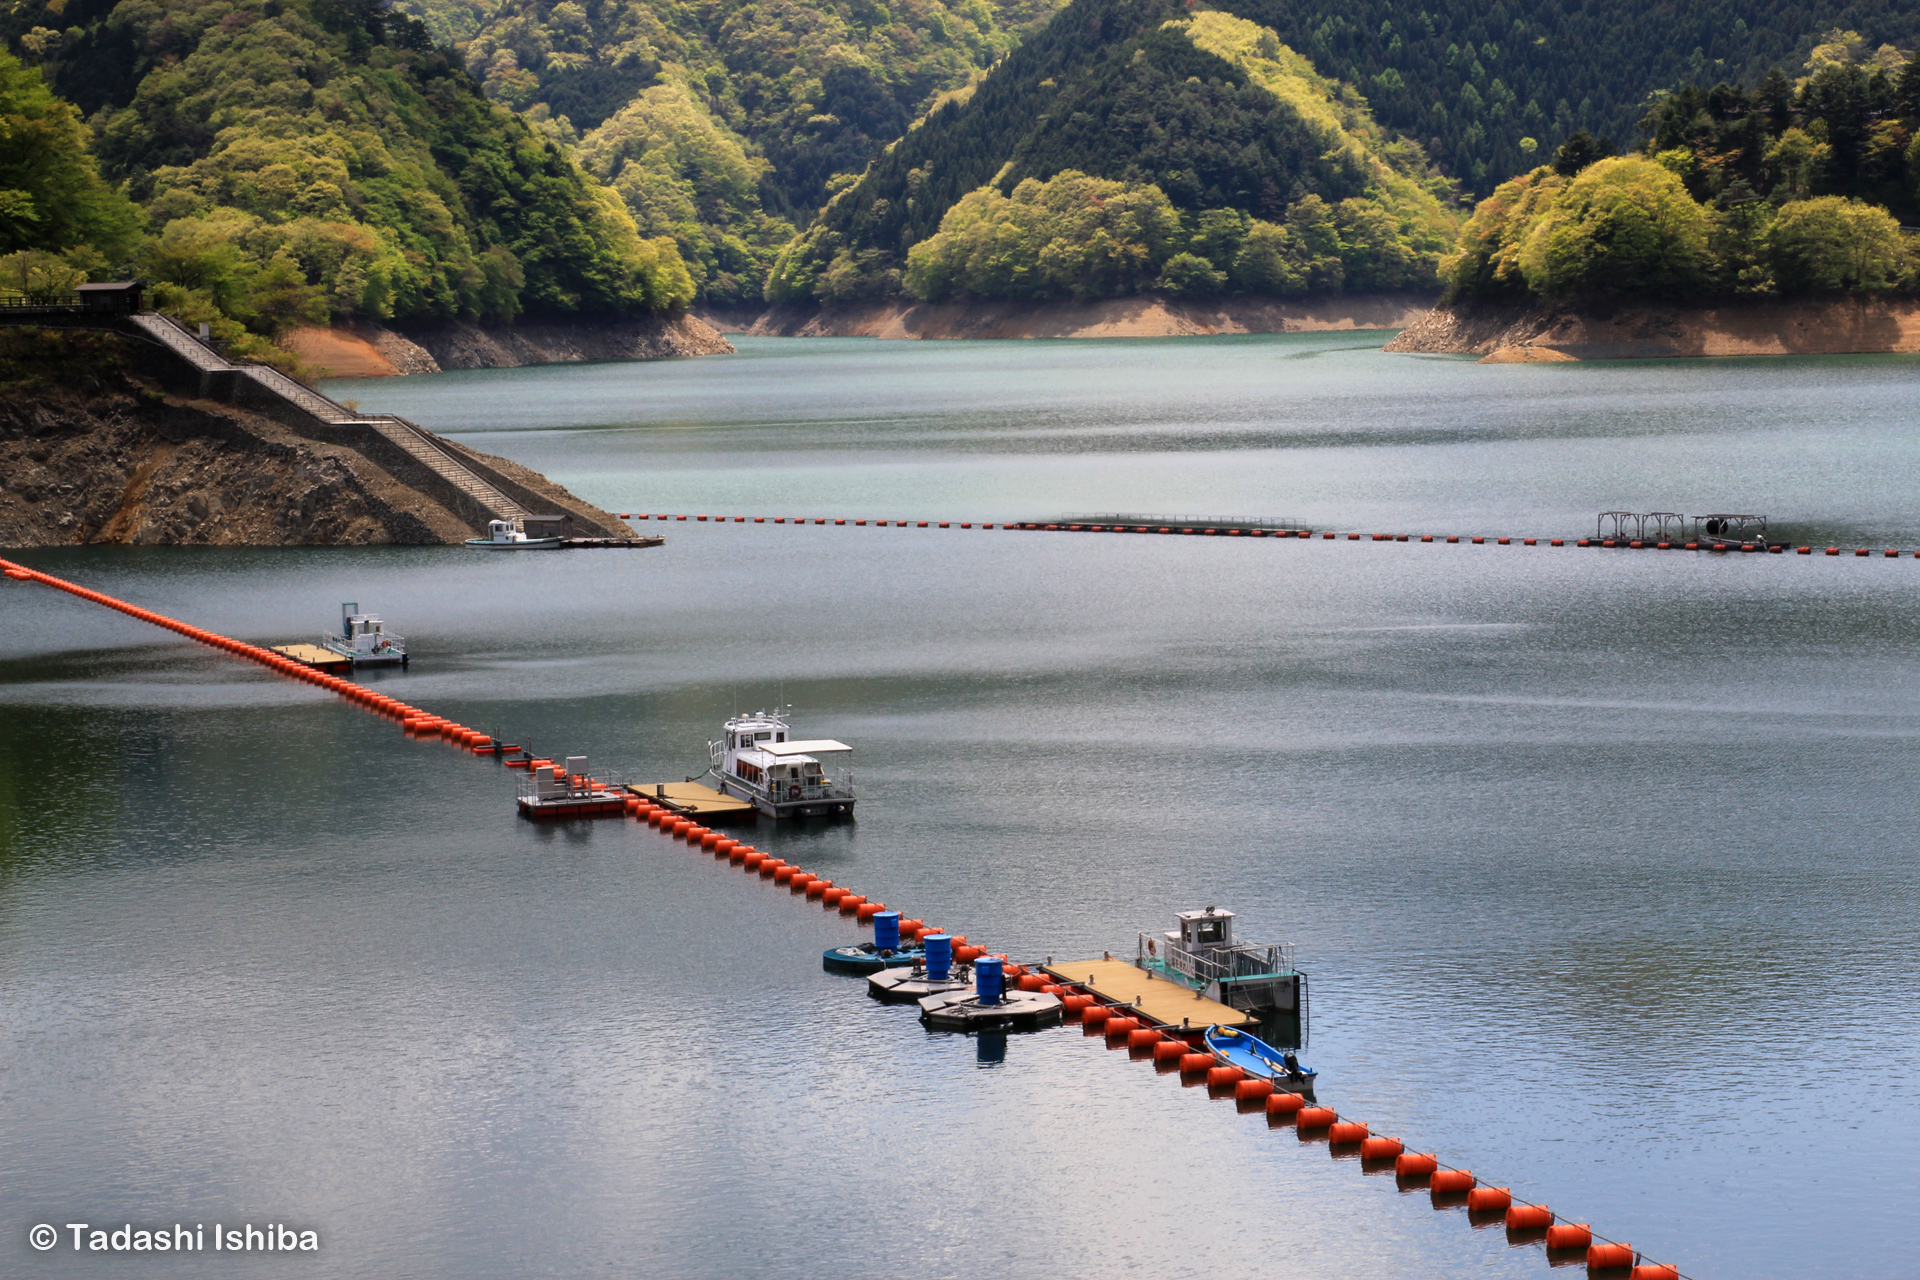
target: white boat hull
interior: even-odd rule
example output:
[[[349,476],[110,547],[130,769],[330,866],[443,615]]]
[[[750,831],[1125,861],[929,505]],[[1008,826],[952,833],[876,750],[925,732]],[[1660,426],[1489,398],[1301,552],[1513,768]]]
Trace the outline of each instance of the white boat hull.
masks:
[[[561,549],[565,541],[560,538],[527,539],[516,541],[498,541],[482,538],[467,539],[464,545],[470,548],[501,551],[515,551]]]
[[[753,788],[741,785],[739,779],[727,777],[711,769],[709,774],[722,794],[746,800],[764,815],[775,818],[851,815],[857,799],[851,796],[820,796],[775,800]]]

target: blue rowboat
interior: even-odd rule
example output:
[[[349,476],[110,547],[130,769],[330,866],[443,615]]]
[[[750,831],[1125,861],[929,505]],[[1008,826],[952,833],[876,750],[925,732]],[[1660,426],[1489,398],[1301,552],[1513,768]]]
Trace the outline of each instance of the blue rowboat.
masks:
[[[924,951],[917,947],[882,953],[872,941],[827,949],[823,954],[823,967],[829,971],[858,974],[871,974],[890,968],[918,965],[924,961]]]
[[[1318,1074],[1301,1064],[1294,1057],[1291,1069],[1288,1063],[1291,1053],[1276,1048],[1242,1030],[1218,1025],[1208,1027],[1204,1037],[1206,1048],[1224,1065],[1238,1067],[1250,1077],[1269,1080],[1279,1089],[1298,1091],[1311,1090]]]

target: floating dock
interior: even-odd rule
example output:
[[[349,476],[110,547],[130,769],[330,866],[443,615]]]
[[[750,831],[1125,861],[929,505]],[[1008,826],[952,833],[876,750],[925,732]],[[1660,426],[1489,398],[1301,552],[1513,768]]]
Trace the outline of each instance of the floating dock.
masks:
[[[271,651],[315,670],[338,674],[350,672],[353,663],[347,656],[323,647],[302,643],[271,647]]]
[[[680,815],[708,822],[744,821],[753,819],[757,811],[750,801],[722,793],[702,784],[689,781],[678,783],[633,784],[626,789],[660,807]]]
[[[1202,1029],[1211,1025],[1255,1027],[1259,1021],[1251,1014],[1210,999],[1188,987],[1148,972],[1127,961],[1105,958],[1044,965],[1040,967],[1061,982],[1083,986],[1106,1001],[1127,1005],[1136,1013],[1159,1025],[1175,1028]]]

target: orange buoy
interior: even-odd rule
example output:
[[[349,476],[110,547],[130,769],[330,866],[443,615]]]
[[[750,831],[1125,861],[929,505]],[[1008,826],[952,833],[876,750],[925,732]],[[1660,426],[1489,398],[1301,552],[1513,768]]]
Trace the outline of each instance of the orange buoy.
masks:
[[[1183,1041],[1163,1039],[1154,1045],[1152,1052],[1152,1059],[1157,1062],[1165,1062],[1174,1061],[1187,1054],[1187,1047]]]
[[[1078,1016],[1084,1011],[1088,1009],[1095,1003],[1089,996],[1069,995],[1062,998],[1063,1009],[1068,1016]]]
[[[1156,1050],[1164,1041],[1161,1034],[1156,1028],[1136,1027],[1127,1033],[1127,1048],[1131,1052]]]
[[[1668,1264],[1643,1264],[1634,1266],[1630,1274],[1630,1280],[1679,1280],[1679,1273],[1676,1267]]]
[[[1430,1180],[1430,1189],[1436,1194],[1447,1194],[1469,1192],[1476,1186],[1476,1180],[1470,1170],[1439,1169],[1432,1174]]]
[[[714,832],[710,831],[701,837],[700,842],[702,849],[715,850],[723,853],[728,851],[719,849],[725,838]]]
[[[790,865],[780,865],[775,868],[772,877],[776,884],[788,884],[794,879],[798,869]]]
[[[916,918],[901,921],[900,928],[903,936],[912,936],[916,930],[920,929],[925,923],[921,920]]]
[[[1336,1144],[1359,1144],[1369,1137],[1368,1124],[1356,1122],[1340,1122],[1329,1126],[1329,1141]]]
[[[1050,985],[1046,979],[1037,975],[1029,974],[1020,977],[1017,981],[1017,989],[1032,992],[1040,992]]]
[[[873,917],[882,911],[886,910],[885,904],[874,902],[866,902],[859,905],[856,914],[858,921],[863,924],[870,923]]]
[[[1623,1243],[1594,1243],[1587,1249],[1587,1266],[1589,1270],[1614,1269],[1625,1269],[1634,1266],[1636,1254],[1630,1245]]]
[[[841,915],[854,915],[866,901],[864,895],[848,893],[840,899],[838,904]]]
[[[744,871],[757,873],[760,869],[769,859],[769,855],[755,851],[743,854],[738,860]]]
[[[1488,1187],[1482,1186],[1473,1188],[1468,1194],[1468,1206],[1470,1210],[1483,1212],[1504,1211],[1511,1207],[1511,1197],[1509,1189],[1504,1187]]]
[[[1215,1065],[1207,1071],[1207,1084],[1210,1089],[1223,1089],[1237,1084],[1246,1078],[1244,1071],[1239,1067]]]
[[[1140,1028],[1141,1024],[1137,1018],[1126,1016],[1109,1017],[1104,1026],[1104,1032],[1110,1047],[1118,1047],[1126,1043],[1127,1036],[1133,1031]]]
[[[790,886],[794,892],[804,892],[819,878],[809,873],[797,873],[790,879]]]
[[[1179,1060],[1179,1068],[1182,1074],[1197,1074],[1208,1072],[1217,1065],[1217,1060],[1209,1053],[1186,1053]]]
[[[1592,1234],[1588,1224],[1561,1223],[1548,1226],[1546,1244],[1549,1249],[1586,1249],[1592,1244]]]
[[[1289,1119],[1303,1109],[1305,1101],[1301,1094],[1286,1092],[1276,1092],[1267,1099],[1266,1112],[1270,1118],[1280,1117]]]
[[[1241,1079],[1234,1085],[1234,1095],[1236,1102],[1263,1101],[1274,1093],[1274,1086],[1269,1079]]]
[[[1090,1004],[1084,1010],[1082,1016],[1084,1033],[1088,1035],[1100,1034],[1106,1022],[1113,1016],[1112,1010],[1104,1006]]]
[[[773,879],[779,870],[786,865],[782,860],[768,856],[763,856],[758,868],[758,874],[764,879]]]
[[[1378,1136],[1368,1136],[1361,1141],[1361,1154],[1364,1161],[1381,1161],[1398,1157],[1403,1152],[1403,1144],[1397,1138]]]
[[[1297,1122],[1298,1126],[1303,1129],[1327,1128],[1337,1120],[1337,1112],[1329,1108],[1321,1107],[1305,1107],[1298,1113]]]
[[[808,898],[819,898],[824,906],[833,906],[838,902],[839,898],[845,895],[846,890],[832,886],[826,882],[817,882],[821,886],[816,894],[813,886],[809,886]]]
[[[1553,1214],[1547,1205],[1514,1205],[1507,1210],[1505,1218],[1505,1226],[1510,1230],[1532,1230],[1548,1228],[1552,1225]]]
[[[951,936],[951,943],[956,949],[961,946],[967,945],[968,941],[966,935],[955,934]],[[984,954],[984,949],[981,949],[981,954]]]

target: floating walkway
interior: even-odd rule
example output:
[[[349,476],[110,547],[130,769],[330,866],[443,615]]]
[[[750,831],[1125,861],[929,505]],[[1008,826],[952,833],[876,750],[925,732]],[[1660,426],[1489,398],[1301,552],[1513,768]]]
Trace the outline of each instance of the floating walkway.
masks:
[[[1591,1272],[1634,1280],[1689,1280],[1675,1266],[1646,1261],[1631,1245],[1606,1238],[1542,1204],[1528,1203],[1466,1169],[1445,1165],[1434,1154],[1410,1152],[1399,1138],[1373,1134],[1369,1125],[1241,1072],[1199,1051],[1207,1024],[1240,1025],[1248,1017],[1118,960],[1080,961],[1030,968],[998,956],[1015,990],[1057,997],[1064,1021],[1080,1023],[1085,1037],[1102,1037],[1108,1049],[1126,1049],[1128,1061],[1151,1062],[1159,1072],[1179,1075],[1184,1085],[1205,1085],[1209,1097],[1232,1097],[1241,1112],[1263,1115],[1272,1128],[1293,1127],[1304,1143],[1326,1139],[1335,1158],[1357,1154],[1365,1173],[1393,1169],[1402,1192],[1427,1190],[1436,1209],[1464,1207],[1475,1225],[1506,1224],[1508,1244],[1543,1243],[1554,1266],[1584,1261]],[[440,740],[480,755],[497,752],[491,737],[337,677],[322,673],[282,654],[213,633],[2,559],[4,579],[48,586],[146,621],[288,677],[323,688],[400,724],[409,736]],[[888,906],[704,826],[665,801],[630,789],[617,799],[618,811],[787,893],[798,902],[819,905],[866,926]],[[952,959],[963,966],[987,956],[986,948],[953,934]],[[901,938],[916,942],[946,932],[919,919],[900,921]]]
[[[634,784],[627,788],[631,793],[673,813],[698,820],[717,822],[750,820],[758,813],[752,802],[726,794],[702,784],[689,781],[680,783]]]
[[[1208,998],[1193,989],[1137,967],[1134,963],[1107,958],[1042,965],[1042,969],[1061,983],[1077,984],[1109,1005],[1126,1007],[1158,1026],[1200,1031],[1211,1025],[1254,1026],[1258,1022],[1252,1015]]]

